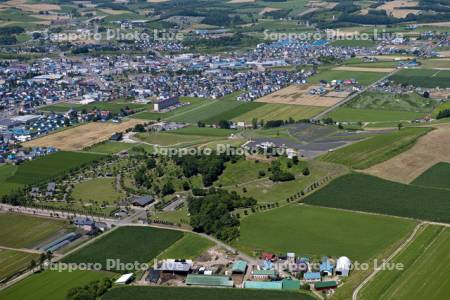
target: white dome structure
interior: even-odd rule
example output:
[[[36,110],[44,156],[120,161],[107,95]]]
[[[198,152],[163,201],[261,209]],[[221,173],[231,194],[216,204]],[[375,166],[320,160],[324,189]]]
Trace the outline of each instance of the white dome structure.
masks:
[[[340,257],[339,257],[336,263],[336,270],[335,268],[336,275],[344,276],[348,276],[350,271],[351,266],[351,262],[349,258],[344,256]]]

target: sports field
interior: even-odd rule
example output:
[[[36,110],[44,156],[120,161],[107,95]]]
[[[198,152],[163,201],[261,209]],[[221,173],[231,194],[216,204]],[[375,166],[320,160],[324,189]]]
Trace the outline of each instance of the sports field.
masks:
[[[71,263],[98,263],[102,264],[102,268],[106,269],[106,259],[117,259],[124,263],[132,263],[136,262],[143,263],[148,263],[160,253],[178,240],[183,237],[183,233],[178,231],[161,229],[146,227],[121,227],[101,238],[93,243],[70,255],[64,258],[62,262]],[[117,267],[112,267],[112,270],[117,270]]]
[[[38,261],[39,256],[38,254],[8,250],[0,249],[0,281],[9,277],[13,275],[19,271],[25,269],[29,266],[32,260]]]
[[[450,163],[438,163],[433,166],[427,170],[414,180],[411,184],[421,186],[432,187],[439,188],[450,189]]]
[[[63,221],[56,220],[52,219],[35,217],[24,215],[5,213],[0,213],[0,246],[16,248],[25,248],[38,246],[41,242],[45,241],[58,233],[62,233],[67,229],[69,225]]]
[[[65,271],[61,272],[55,271],[45,271],[40,273],[34,274],[4,290],[0,291],[0,299],[7,300],[27,299],[40,300],[57,300],[66,299],[67,292],[72,288],[81,287],[97,280],[112,276],[112,273],[88,271],[77,271],[79,270],[71,272]]]
[[[395,74],[389,78],[391,80],[401,84],[406,84],[413,85],[417,87],[432,88],[438,87],[442,88],[446,88],[450,87],[450,70],[443,70],[421,69],[420,70],[414,69],[405,69]]]
[[[142,121],[134,119],[129,119],[117,124],[109,122],[92,122],[71,128],[30,141],[23,144],[26,147],[55,147],[59,149],[68,151],[81,150],[85,148],[109,139],[115,132],[122,132],[129,128],[133,127],[137,124],[142,123]]]
[[[71,170],[81,167],[98,160],[102,159],[104,155],[85,153],[61,151],[47,156],[41,157],[35,160],[27,162],[19,166],[14,174],[6,179],[6,183],[25,184],[32,184],[50,180],[55,177],[63,175]]]
[[[353,79],[357,80],[359,84],[367,86],[382,78],[382,77],[386,75],[385,73],[375,72],[364,72],[348,71],[330,70],[326,70],[320,72],[309,79],[309,83],[318,84],[322,80],[330,81],[334,80],[338,80]]]
[[[196,234],[190,233],[184,233],[183,237],[174,243],[168,248],[159,255],[158,254],[158,259],[194,259],[200,256],[204,252],[215,245],[213,242]]]
[[[307,197],[303,202],[313,205],[323,206],[398,216],[432,221],[450,223],[450,201],[448,201],[448,191],[444,189],[429,188],[392,182],[372,176],[357,173],[353,174],[345,175],[336,179],[321,189]]]
[[[431,130],[430,128],[412,128],[405,128],[399,131],[397,130],[390,133],[373,136],[367,139],[336,150],[320,157],[320,160],[335,163],[343,164],[356,169],[364,169],[387,160],[403,152],[412,147],[418,138]]]
[[[292,300],[312,300],[316,297],[300,292],[275,291],[265,290],[257,290],[222,288],[213,289],[211,288],[195,288],[191,287],[187,288],[173,287],[143,287],[135,286],[133,287],[124,287],[112,289],[101,298],[104,300],[136,300],[159,299],[184,300],[213,299],[222,300],[235,300],[248,299],[271,300],[275,299]]]
[[[377,216],[295,204],[252,215],[241,220],[241,236],[233,243],[237,248],[249,254],[254,254],[254,251],[269,251],[282,254],[289,252],[294,252],[299,256],[305,256],[320,257],[324,255],[336,257],[341,256],[347,256],[353,261],[362,262],[374,257],[381,251],[408,234],[414,226],[415,222],[384,216]]]
[[[265,120],[263,121],[274,120],[287,120],[290,118],[297,120],[308,119],[315,116],[321,112],[325,109],[325,107],[315,106],[298,105],[288,104],[280,104],[270,103],[256,109],[252,111],[238,116],[232,119],[232,120],[237,122],[241,121],[249,123],[255,118],[259,120]]]
[[[450,248],[450,229],[441,227],[428,225],[418,233],[415,239],[398,255],[392,261],[392,263],[401,263],[404,267],[404,271],[394,270],[385,270],[378,273],[375,277],[366,287],[361,290],[360,299],[366,300],[373,299],[445,299],[448,294],[448,288],[450,285],[450,257],[447,252]]]

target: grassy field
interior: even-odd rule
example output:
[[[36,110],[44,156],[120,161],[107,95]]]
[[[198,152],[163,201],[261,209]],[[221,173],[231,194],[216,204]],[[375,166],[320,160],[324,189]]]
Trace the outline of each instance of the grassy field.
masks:
[[[148,105],[131,103],[127,102],[113,101],[115,102],[95,102],[88,104],[84,105],[80,104],[74,104],[64,103],[51,105],[42,107],[40,110],[46,112],[54,112],[58,113],[65,112],[72,108],[73,109],[79,111],[85,109],[88,111],[96,109],[110,111],[115,114],[119,113],[121,109],[129,108],[130,109],[145,109],[151,107]]]
[[[356,169],[364,169],[393,157],[413,146],[417,139],[432,129],[429,128],[405,128],[399,131],[395,131],[391,133],[375,136],[357,143],[336,150],[320,157],[320,160],[335,163],[343,164]]]
[[[56,153],[27,162],[19,166],[15,174],[7,179],[7,182],[22,184],[32,184],[50,180],[67,172],[73,169],[81,167],[100,159],[105,156],[96,154],[72,152],[61,151]]]
[[[173,244],[158,256],[158,259],[194,259],[198,257],[205,251],[215,245],[213,242],[196,234],[190,233],[184,233],[184,236]]]
[[[95,201],[99,203],[115,203],[125,196],[119,192],[117,192],[115,188],[116,180],[115,178],[96,178],[76,184],[72,192],[72,195],[75,200],[88,201]]]
[[[450,285],[450,277],[446,275],[450,273],[450,257],[447,250],[450,249],[450,229],[436,226],[427,226],[419,232],[415,240],[408,245],[409,246],[393,259],[392,263],[400,263],[404,265],[404,270],[385,270],[380,272],[376,276],[360,293],[360,299],[433,299],[445,299]]]
[[[6,195],[10,193],[15,190],[20,189],[23,185],[17,183],[7,182],[6,181],[8,178],[13,176],[17,170],[19,166],[11,165],[4,165],[0,166],[0,196]]]
[[[415,222],[384,216],[372,216],[325,208],[320,208],[303,205],[289,205],[281,208],[274,209],[266,212],[255,214],[245,218],[241,222],[241,235],[234,244],[239,249],[251,254],[259,250],[279,253],[294,252],[300,256],[304,255],[318,257],[325,255],[332,256],[347,256],[353,261],[365,261],[375,256],[386,247],[405,236],[414,226]]]
[[[37,261],[40,255],[29,253],[10,250],[6,250],[0,249],[0,281],[9,277],[13,275],[19,271],[28,267],[31,261],[33,260]]]
[[[107,259],[118,259],[123,263],[132,263],[136,262],[144,263],[148,263],[160,253],[178,240],[183,237],[182,233],[178,231],[169,230],[146,227],[121,227],[98,240],[63,259],[63,261],[69,263],[101,263],[105,269]]]
[[[425,115],[425,113],[409,111],[391,111],[387,110],[365,109],[360,109],[344,107],[340,107],[328,114],[327,113],[327,117],[331,117],[334,121],[345,122],[376,122],[409,121],[421,118]]]
[[[438,102],[429,98],[425,98],[416,93],[401,94],[397,94],[367,91],[354,98],[353,100],[345,104],[343,107],[359,109],[370,109],[390,111],[399,111],[422,112],[431,112]]]
[[[312,300],[316,298],[302,292],[296,292],[261,290],[233,289],[217,288],[219,289],[203,288],[187,288],[165,287],[136,287],[129,287],[115,288],[111,290],[103,296],[102,300],[124,300],[131,299],[136,300],[159,299],[184,300],[212,299],[223,300],[234,300],[249,299],[270,300],[276,299],[291,300]]]
[[[264,171],[267,175],[269,174],[268,169],[270,166],[269,164],[262,162],[257,163],[254,161],[240,160],[235,163],[230,162],[226,163],[226,167],[223,173],[215,183],[215,185],[220,186],[230,186],[247,182],[258,179],[259,177],[259,171]]]
[[[292,117],[295,120],[308,119],[318,114],[323,111],[325,107],[312,106],[298,105],[280,104],[276,104],[270,103],[260,107],[250,112],[242,114],[234,118],[233,117],[233,121],[242,121],[247,123],[251,122],[253,118],[266,121],[271,120],[287,120]]]
[[[357,80],[359,84],[367,86],[382,78],[382,77],[386,75],[385,73],[373,72],[351,71],[327,70],[320,72],[309,79],[309,83],[318,84],[322,80],[330,81],[333,80],[338,80],[353,79]]]
[[[450,163],[438,163],[426,171],[421,175],[414,180],[411,184],[421,186],[439,188],[450,189]]]
[[[438,106],[433,110],[432,115],[433,118],[437,118],[436,117],[440,111],[442,111],[446,109],[450,109],[450,102],[444,102]]]
[[[413,85],[418,87],[431,88],[438,87],[442,88],[446,88],[450,87],[450,70],[438,70],[422,69],[418,70],[414,69],[406,69],[402,70],[389,78],[389,79],[398,83],[405,84]]]
[[[354,40],[337,40],[331,43],[331,45],[338,47],[364,47],[371,48],[375,46],[377,44],[372,40],[360,40],[356,39]]]
[[[448,200],[447,190],[421,187],[392,182],[372,176],[360,174],[350,174],[338,178],[323,188],[307,197],[304,201],[309,204],[323,206],[391,215],[433,221],[450,223],[450,203]]]
[[[134,136],[140,141],[154,145],[165,146],[178,146],[180,147],[206,143],[215,140],[220,139],[220,138],[208,136],[199,136],[195,135],[179,134],[164,132],[149,132],[145,133],[139,133]]]
[[[68,292],[71,288],[83,286],[93,281],[100,280],[106,277],[111,277],[112,274],[103,272],[85,271],[77,271],[70,272],[46,271],[35,274],[19,282],[4,290],[0,291],[0,299],[7,300],[27,299],[40,300],[58,300],[65,299]]]
[[[129,143],[125,143],[112,141],[108,141],[106,142],[97,144],[87,149],[87,152],[97,153],[104,154],[115,154],[124,150],[127,150],[133,147],[134,145]]]
[[[61,232],[68,228],[68,224],[63,221],[45,218],[41,218],[24,215],[4,213],[0,213],[0,246],[19,248],[33,247],[57,234],[59,232]]]
[[[196,136],[200,136],[221,137],[227,137],[231,135],[231,134],[235,134],[239,131],[229,129],[225,129],[206,127],[186,127],[176,130],[166,132],[169,134],[185,135],[192,136],[190,135]]]

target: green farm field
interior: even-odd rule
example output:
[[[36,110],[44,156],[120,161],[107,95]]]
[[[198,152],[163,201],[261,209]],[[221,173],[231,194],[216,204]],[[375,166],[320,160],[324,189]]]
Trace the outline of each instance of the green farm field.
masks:
[[[55,271],[45,271],[34,274],[4,290],[0,291],[0,299],[7,300],[27,299],[40,300],[58,300],[65,299],[68,292],[71,288],[80,287],[88,284],[93,281],[100,280],[107,277],[112,277],[112,273],[88,271],[81,271],[77,270],[72,272],[65,271],[61,272]]]
[[[145,263],[149,262],[167,248],[178,240],[183,237],[182,233],[178,231],[161,229],[146,227],[121,227],[109,233],[95,242],[64,258],[62,262],[71,263],[100,263],[105,269],[106,259],[118,259],[123,263],[132,263],[136,262]]]
[[[146,133],[139,133],[134,136],[139,141],[141,141],[152,145],[167,146],[173,146],[184,147],[198,144],[202,144],[216,140],[223,139],[219,137],[203,136],[182,134],[178,134],[166,132],[148,132]]]
[[[322,206],[390,215],[432,221],[450,223],[450,201],[448,201],[448,191],[443,189],[428,188],[392,182],[372,176],[356,173],[342,176],[336,179],[321,189],[307,197],[304,202],[308,204]]]
[[[107,154],[105,155],[111,154],[115,154],[124,150],[127,150],[131,148],[136,145],[134,145],[129,143],[118,142],[112,141],[109,141],[105,142],[94,145],[88,149],[86,149],[87,152],[101,154]]]
[[[332,80],[336,80],[355,79],[361,84],[366,86],[371,84],[380,79],[387,74],[384,73],[376,72],[347,71],[333,70],[324,70],[315,75],[309,79],[309,83],[318,84],[322,80],[330,81]]]
[[[120,112],[121,109],[125,109],[127,107],[130,109],[145,109],[151,107],[143,104],[138,104],[126,102],[115,101],[113,102],[95,102],[84,105],[80,104],[74,104],[64,103],[51,105],[42,107],[40,110],[46,112],[54,112],[59,113],[68,111],[69,109],[73,109],[79,111],[85,109],[88,111],[95,109],[112,111],[111,112],[116,114]]]
[[[400,263],[404,266],[404,270],[385,270],[380,272],[370,281],[366,287],[361,290],[360,299],[366,300],[375,299],[445,299],[447,294],[447,288],[450,284],[450,279],[447,275],[450,271],[450,258],[447,251],[450,247],[450,229],[431,225],[425,225],[417,234],[415,239],[401,252],[390,262],[395,263]],[[420,289],[416,288],[420,285]]]
[[[450,163],[438,163],[427,170],[414,180],[411,184],[421,186],[439,188],[450,189]]]
[[[194,259],[198,257],[205,251],[215,245],[212,241],[193,233],[184,233],[183,237],[177,241],[159,255],[158,254],[158,259]]]
[[[421,69],[420,70],[414,69],[405,69],[393,75],[389,79],[395,82],[402,84],[406,84],[413,85],[418,87],[431,88],[439,87],[442,88],[446,88],[450,87],[450,70],[443,70]]]
[[[375,136],[339,149],[324,155],[319,158],[320,160],[335,163],[343,164],[356,169],[364,169],[393,157],[413,146],[417,139],[431,130],[430,128],[408,127],[399,131],[397,130],[390,133]]]
[[[331,117],[334,121],[345,122],[376,122],[409,121],[421,118],[425,115],[425,113],[408,111],[394,111],[374,109],[361,109],[345,107],[340,107],[328,114],[327,113],[327,117]]]
[[[19,184],[33,184],[49,180],[58,176],[62,175],[71,170],[81,167],[98,160],[102,159],[105,155],[86,153],[61,151],[56,153],[27,162],[19,166],[15,174],[7,179],[7,182]]]
[[[76,184],[72,192],[72,195],[75,200],[86,201],[95,201],[99,203],[104,203],[113,204],[125,197],[122,193],[116,191],[115,186],[116,182],[116,178],[95,178],[97,179],[92,179]]]
[[[17,183],[7,182],[6,181],[9,177],[13,176],[17,170],[18,166],[12,165],[5,165],[7,164],[0,166],[0,196],[3,196],[8,194],[23,187],[22,185]]]
[[[206,127],[186,127],[177,130],[166,132],[166,133],[170,134],[183,135],[192,136],[190,135],[196,136],[217,137],[227,137],[231,135],[232,134],[236,134],[238,131],[230,129],[225,129]]]
[[[219,288],[215,289],[207,288],[199,288],[155,287],[136,287],[130,287],[114,288],[102,297],[102,300],[136,300],[159,299],[184,300],[213,299],[222,300],[235,300],[248,299],[271,300],[275,299],[292,300],[312,300],[317,298],[303,292],[272,291],[268,290],[229,289],[225,288]]]
[[[0,213],[0,246],[16,248],[25,248],[38,246],[41,242],[45,241],[58,233],[63,233],[71,228],[66,222],[52,219],[28,216],[29,215],[24,215],[5,213]]]
[[[1,281],[28,267],[31,261],[33,260],[37,261],[40,255],[31,253],[9,250],[0,249],[0,281]]]
[[[407,235],[414,228],[415,222],[386,216],[373,216],[339,210],[294,204],[248,216],[241,221],[241,235],[234,243],[237,248],[249,254],[254,255],[256,251],[269,251],[277,253],[295,252],[299,256],[305,255],[315,257],[320,257],[324,255],[336,257],[341,256],[348,256],[351,260],[362,262],[374,257],[390,245]]]
[[[231,120],[238,122],[241,121],[249,123],[255,118],[259,120],[265,120],[263,121],[274,120],[287,120],[292,117],[295,120],[309,119],[309,118],[313,117],[321,112],[325,109],[324,107],[314,106],[297,105],[283,104],[274,104],[270,103],[260,107],[250,112],[235,117]]]

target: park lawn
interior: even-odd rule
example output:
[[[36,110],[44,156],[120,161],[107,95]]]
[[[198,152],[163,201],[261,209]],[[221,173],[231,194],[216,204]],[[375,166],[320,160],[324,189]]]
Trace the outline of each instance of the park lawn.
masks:
[[[97,161],[105,157],[104,155],[87,153],[63,151],[59,151],[59,152],[38,158],[32,161],[26,162],[18,167],[18,169],[13,176],[7,179],[8,182],[23,184],[34,184],[53,179],[54,178],[63,175],[71,170],[87,165],[95,161]]]
[[[432,221],[450,223],[450,202],[448,199],[448,191],[444,189],[429,188],[403,184],[389,181],[376,177],[358,173],[353,173],[338,178],[321,189],[307,197],[303,202],[314,205],[375,213]]]
[[[340,107],[326,115],[335,121],[344,122],[376,122],[409,121],[414,120],[422,117],[426,114],[422,112],[404,111],[394,111],[374,109],[364,109],[344,107]]]
[[[239,249],[254,256],[258,251],[269,251],[281,254],[293,252],[300,256],[309,256],[317,258],[325,255],[334,257],[345,256],[349,257],[352,262],[357,261],[362,262],[374,257],[390,245],[407,235],[414,228],[415,222],[386,216],[376,216],[337,210],[333,209],[294,204],[251,215],[241,220],[240,237],[232,244]]]
[[[333,151],[321,156],[319,159],[323,161],[342,164],[357,169],[364,169],[387,160],[405,151],[414,145],[417,139],[431,130],[431,128],[422,127],[408,127],[401,130],[397,130],[387,134],[377,135],[367,139]]]
[[[271,166],[268,164],[263,162],[259,162],[242,159],[235,163],[229,162],[226,163],[226,167],[223,173],[219,178],[214,184],[217,186],[231,186],[248,182],[259,178],[259,172],[263,170],[266,174],[265,178],[269,173],[268,168]]]
[[[58,300],[65,299],[68,292],[72,288],[85,286],[91,282],[108,277],[112,277],[112,273],[88,271],[83,271],[77,270],[72,272],[64,271],[60,272],[56,271],[45,271],[34,274],[4,290],[0,291],[0,299],[7,300],[27,299],[40,300]]]
[[[444,70],[422,69],[404,69],[393,75],[389,79],[395,82],[400,84],[404,84],[413,85],[417,87],[430,88],[440,87],[441,88],[450,88],[450,70]]]
[[[423,97],[416,93],[398,94],[379,92],[365,91],[343,106],[347,108],[362,109],[371,109],[387,111],[401,111],[420,112],[427,113],[431,112],[438,103],[436,100]]]
[[[337,165],[325,164],[318,162],[308,162],[307,166],[311,172],[309,176],[300,175],[300,172],[288,171],[297,175],[295,180],[280,182],[274,182],[267,178],[263,178],[248,182],[243,182],[237,186],[233,186],[227,187],[228,190],[235,191],[243,197],[252,197],[256,199],[259,204],[285,203],[288,198],[302,191],[321,178],[331,174],[343,174],[348,171],[345,167]],[[267,171],[266,175],[270,175]]]
[[[411,184],[421,186],[439,188],[450,189],[450,164],[442,162],[433,166],[427,170],[414,180]]]
[[[39,258],[38,254],[9,250],[0,249],[0,281],[1,281],[30,266],[30,262],[33,260],[37,261]]]
[[[66,222],[58,220],[46,218],[35,217],[24,215],[5,213],[0,213],[0,246],[16,248],[21,248],[34,247],[47,240],[59,233],[69,229],[69,226]]]
[[[96,178],[85,181],[76,184],[72,192],[73,199],[88,202],[93,202],[110,204],[114,204],[119,201],[125,196],[121,193],[116,191],[115,186],[116,182],[116,178]]]
[[[352,71],[329,70],[325,70],[309,78],[309,82],[314,84],[318,84],[322,80],[328,81],[337,80],[354,79],[362,85],[366,86],[371,84],[382,78],[386,75],[386,73],[374,72]]]
[[[266,290],[233,289],[229,288],[201,288],[191,287],[187,288],[179,287],[154,287],[132,286],[126,287],[114,288],[107,292],[102,298],[102,300],[136,300],[159,299],[184,300],[213,299],[218,300],[235,300],[248,299],[271,300],[275,299],[292,300],[313,300],[317,298],[303,292],[274,291]]]
[[[106,263],[108,259],[118,260],[122,263],[132,263],[136,262],[143,263],[148,263],[159,254],[178,240],[183,237],[183,233],[174,230],[170,230],[147,227],[133,227],[121,227],[107,234],[94,242],[76,252],[73,253],[63,259],[63,262],[70,263],[98,263],[102,264],[102,268],[106,269]],[[118,269],[113,266],[109,271],[115,270],[121,272],[127,271]]]
[[[366,287],[361,290],[360,299],[426,299],[444,299],[446,296],[446,289],[450,284],[450,277],[445,275],[450,272],[450,257],[447,250],[450,248],[450,229],[442,227],[429,225],[425,225],[417,234],[415,239],[390,262],[395,263],[403,264],[403,270],[384,270],[380,272],[370,281]],[[422,288],[417,289],[418,285]]]
[[[279,104],[267,103],[267,104],[252,111],[238,116],[232,119],[232,120],[236,122],[240,122],[251,123],[253,119],[268,121],[271,120],[287,120],[292,117],[295,120],[299,120],[308,119],[315,116],[324,110],[325,110],[325,107],[313,106],[300,105],[284,104]]]
[[[184,236],[173,244],[158,256],[158,259],[194,259],[198,257],[208,249],[214,246],[215,243],[205,238],[193,233],[184,233]]]

